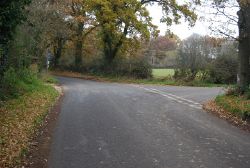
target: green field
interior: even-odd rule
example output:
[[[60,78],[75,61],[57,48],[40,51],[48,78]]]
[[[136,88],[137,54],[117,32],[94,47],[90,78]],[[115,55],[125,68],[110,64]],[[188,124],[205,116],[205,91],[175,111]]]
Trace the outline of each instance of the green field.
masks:
[[[174,75],[174,69],[153,69],[153,77],[156,78],[162,78],[172,76]]]

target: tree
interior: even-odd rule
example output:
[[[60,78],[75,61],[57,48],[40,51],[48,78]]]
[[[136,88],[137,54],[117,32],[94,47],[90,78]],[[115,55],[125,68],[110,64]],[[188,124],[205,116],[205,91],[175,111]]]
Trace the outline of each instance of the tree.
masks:
[[[152,39],[150,43],[151,43],[150,48],[154,50],[163,51],[175,50],[177,47],[177,42],[176,40],[172,38],[168,38],[167,36],[160,36],[154,39]]]
[[[233,41],[225,40],[221,45],[221,46],[217,55],[215,59],[213,59],[213,60],[208,68],[209,70],[209,75],[208,80],[211,82],[216,83],[231,84],[235,84],[237,80],[237,75],[238,61],[237,59],[238,55],[237,51],[238,43],[237,41]]]
[[[103,43],[103,49],[105,64],[106,65],[112,64],[113,61],[121,50],[125,43],[130,42],[130,44],[140,41],[144,39],[149,39],[151,33],[158,33],[155,31],[156,27],[151,22],[151,18],[148,12],[145,7],[143,7],[141,3],[136,0],[119,0],[121,1],[113,0],[106,0],[104,1],[98,1],[94,4],[95,14],[97,21],[100,25],[101,29],[101,36]]]
[[[240,9],[238,12],[239,21],[238,19],[239,36],[239,86],[241,90],[243,93],[249,88],[250,80],[250,56],[249,52],[250,54],[250,4],[249,0],[237,0],[238,4],[239,3]]]
[[[164,36],[160,36],[155,38],[151,38],[151,39],[148,45],[143,47],[146,49],[145,56],[147,57],[148,61],[153,67],[160,68],[164,68],[168,67],[169,68],[173,68],[175,65],[177,53],[177,48],[179,44],[179,41],[177,36],[173,34],[167,34]]]
[[[211,2],[215,2],[212,5],[217,8],[215,9],[218,11],[214,14],[217,15],[224,16],[228,19],[228,23],[234,25],[238,25],[239,35],[237,39],[239,42],[238,51],[239,49],[239,70],[238,74],[239,76],[239,80],[238,85],[242,93],[243,93],[249,88],[250,80],[250,65],[249,61],[250,54],[249,56],[250,49],[249,44],[250,46],[250,1],[248,0],[239,0],[235,1],[229,0],[214,0]],[[222,34],[227,36],[231,36],[231,34],[230,29],[227,29],[223,23],[222,25],[220,25],[222,29],[217,29],[216,31]],[[237,12],[238,18],[237,16],[233,16],[227,13],[226,14],[226,10],[230,10],[234,8],[238,8],[240,10]]]
[[[194,80],[194,79],[199,71],[204,65],[205,62],[202,56],[201,49],[201,36],[197,35],[198,34],[194,34],[188,38],[181,43],[177,60],[178,71],[175,73],[179,73],[180,77],[187,78],[187,80]]]
[[[95,16],[93,16],[92,11],[92,4],[96,2],[96,0],[93,1],[89,0],[65,0],[64,8],[68,19],[70,23],[71,21],[71,27],[74,33],[73,34],[73,39],[75,42],[75,55],[74,53],[75,61],[75,69],[80,70],[82,66],[83,62],[82,58],[83,56],[84,40],[88,34],[92,32],[98,25],[95,21]]]
[[[20,1],[12,0],[2,0],[0,3],[0,51],[0,78],[3,74],[3,72],[6,67],[6,65],[8,57],[8,44],[12,38],[16,28],[16,26],[20,24],[24,19],[25,21],[25,11],[24,9],[26,5],[30,3],[30,0],[18,0]]]
[[[186,80],[194,80],[199,72],[203,75],[200,76],[205,76],[207,72],[207,66],[211,61],[214,58],[218,55],[218,50],[217,52],[213,51],[217,48],[217,44],[216,44],[214,39],[209,37],[205,36],[204,37],[196,34],[194,34],[181,42],[179,49],[179,53],[177,59],[177,64],[176,77],[186,78]]]
[[[73,19],[75,26],[74,24],[75,34],[75,55],[75,66],[78,70],[82,65],[82,57],[83,39],[83,31],[87,18],[87,14],[85,1],[78,0],[74,0],[68,3],[70,3],[69,5],[71,9],[69,13],[70,15]],[[65,6],[67,7],[67,5]]]
[[[64,47],[66,42],[71,39],[72,35],[72,30],[70,30],[70,25],[67,21],[67,14],[64,9],[65,5],[65,1],[60,1],[51,0],[47,5],[47,11],[43,13],[49,13],[47,17],[47,21],[48,25],[46,29],[46,34],[49,34],[51,41],[50,39],[50,44],[53,51],[54,59],[54,65],[53,63],[54,68],[58,68],[59,66],[59,61],[62,56]]]
[[[71,35],[71,31],[68,24],[65,19],[66,16],[60,5],[55,0],[54,2],[46,0],[33,0],[31,4],[27,7],[28,13],[26,21],[22,25],[18,26],[17,36],[15,36],[15,41],[19,41],[20,45],[21,43],[25,44],[25,41],[29,41],[29,44],[23,45],[20,47],[15,45],[19,43],[16,43],[12,46],[12,50],[18,47],[27,53],[34,63],[37,63],[39,66],[39,70],[45,67],[46,59],[46,54],[49,50],[55,57],[55,66],[58,66],[58,61],[62,54],[62,50],[65,43],[69,39]],[[16,56],[20,57],[21,54],[16,53]]]
[[[200,0],[193,0],[189,2],[184,2],[173,0],[141,0],[141,3],[146,5],[149,4],[153,3],[157,3],[162,6],[162,11],[163,9],[164,14],[163,18],[161,20],[162,22],[166,22],[168,26],[169,25],[172,25],[173,23],[178,24],[180,23],[180,19],[183,17],[189,22],[191,26],[194,25],[196,20],[197,20],[197,16],[194,11],[194,4],[200,4]]]

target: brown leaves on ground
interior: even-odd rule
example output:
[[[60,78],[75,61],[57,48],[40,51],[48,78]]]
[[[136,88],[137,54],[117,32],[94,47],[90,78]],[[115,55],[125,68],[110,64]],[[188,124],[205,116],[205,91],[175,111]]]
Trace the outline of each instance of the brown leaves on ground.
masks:
[[[50,86],[42,86],[38,90],[31,93],[28,93],[22,96],[17,99],[10,100],[4,103],[4,107],[0,107],[0,133],[1,131],[0,140],[0,168],[8,167],[12,167],[19,162],[22,155],[26,154],[29,141],[31,139],[37,128],[42,122],[48,111],[55,101],[58,96],[58,94],[56,90]]]
[[[203,105],[203,107],[204,109],[209,112],[212,113],[220,118],[221,118],[227,121],[233,125],[238,127],[249,132],[250,132],[250,123],[246,121],[243,121],[240,117],[235,114],[231,112],[227,111],[221,107],[217,105],[215,101],[210,101]]]

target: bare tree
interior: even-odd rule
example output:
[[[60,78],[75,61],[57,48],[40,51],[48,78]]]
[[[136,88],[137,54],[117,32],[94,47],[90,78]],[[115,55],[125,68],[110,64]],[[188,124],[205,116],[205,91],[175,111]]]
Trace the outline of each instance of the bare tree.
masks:
[[[194,80],[196,77],[199,72],[199,75],[202,80],[203,79],[207,77],[208,73],[208,66],[211,62],[214,59],[218,56],[221,48],[221,45],[225,40],[219,38],[215,38],[207,36],[202,36],[195,34],[194,34],[187,38],[188,39],[183,40],[179,48],[179,53],[177,59],[177,64],[176,77],[185,78],[188,80]]]
[[[211,14],[215,15],[218,19],[217,20],[213,19],[209,20],[217,27],[211,26],[212,30],[228,37],[231,37],[237,39],[239,42],[238,48],[239,52],[239,71],[238,76],[239,74],[239,80],[238,85],[242,93],[243,93],[249,88],[250,80],[250,65],[249,60],[250,54],[250,1],[248,0],[210,0],[212,1],[208,1],[211,7],[212,7],[216,10]],[[238,26],[239,35],[236,38],[232,36],[233,32],[232,30],[232,26]],[[232,11],[237,11],[238,9],[237,15],[232,14]],[[220,19],[224,17],[226,21],[226,22]]]

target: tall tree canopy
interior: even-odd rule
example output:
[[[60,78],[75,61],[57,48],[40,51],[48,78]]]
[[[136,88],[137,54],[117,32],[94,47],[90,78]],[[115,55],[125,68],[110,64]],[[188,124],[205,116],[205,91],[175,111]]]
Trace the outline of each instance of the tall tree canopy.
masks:
[[[144,4],[158,3],[162,8],[164,16],[162,17],[161,21],[167,23],[167,25],[172,25],[173,23],[178,24],[179,24],[182,17],[184,17],[186,21],[188,21],[191,26],[193,26],[195,23],[197,19],[197,15],[194,11],[194,8],[196,4],[200,4],[200,0],[192,0],[188,2],[184,2],[173,0],[141,0],[141,3]]]
[[[14,31],[17,25],[21,23],[25,18],[24,8],[29,2],[30,4],[30,0],[18,0],[20,1],[12,0],[2,0],[0,3],[1,8],[0,9],[0,38],[1,42],[8,40],[12,37]]]
[[[151,23],[151,18],[147,10],[141,3],[136,0],[105,0],[103,1],[96,1],[93,6],[95,10],[95,14],[97,21],[100,25],[101,29],[101,36],[103,43],[104,53],[104,57],[107,64],[111,63],[117,55],[124,43],[128,41],[132,43],[138,40],[146,39],[150,39],[150,33],[155,33],[157,34],[156,30],[156,26]]]

